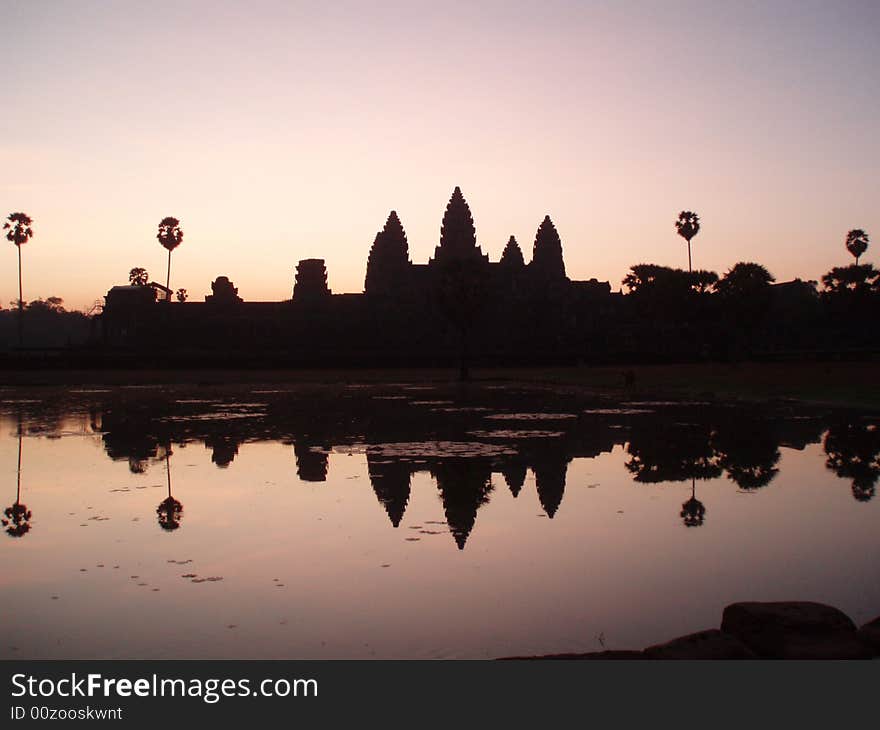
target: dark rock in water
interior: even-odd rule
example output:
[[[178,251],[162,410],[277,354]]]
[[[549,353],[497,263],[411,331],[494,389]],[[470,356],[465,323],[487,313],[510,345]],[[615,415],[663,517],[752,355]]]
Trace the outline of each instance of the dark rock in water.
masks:
[[[646,658],[643,652],[631,650],[605,650],[605,651],[585,653],[571,653],[555,654],[534,656],[504,657],[503,660],[641,660]]]
[[[652,646],[644,650],[645,657],[649,659],[680,660],[712,660],[719,659],[728,660],[757,659],[757,655],[735,637],[716,629],[710,629],[680,637],[665,643]]]
[[[823,604],[810,602],[743,602],[729,605],[724,609],[721,630],[737,638],[761,658],[776,659],[864,659],[870,657],[870,653],[858,638],[855,626],[851,619],[838,609]]]
[[[858,631],[858,636],[864,645],[866,645],[874,656],[880,656],[880,616],[862,626]]]

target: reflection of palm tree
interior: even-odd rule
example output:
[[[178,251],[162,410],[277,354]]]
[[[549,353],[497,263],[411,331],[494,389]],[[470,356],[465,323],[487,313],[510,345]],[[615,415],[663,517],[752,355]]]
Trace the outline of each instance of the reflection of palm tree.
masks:
[[[168,496],[161,502],[156,511],[158,516],[158,522],[161,527],[169,532],[180,528],[180,523],[183,513],[183,505],[172,496],[171,491],[170,460],[170,456],[171,450],[169,445],[166,449],[165,457],[168,489]]]
[[[692,478],[692,495],[690,499],[683,503],[680,515],[685,526],[690,527],[698,527],[703,525],[705,517],[706,510],[704,506],[695,496],[695,479]]]
[[[26,505],[20,503],[21,489],[21,469],[22,447],[22,424],[19,416],[18,431],[18,456],[17,479],[17,490],[15,502],[12,506],[6,508],[3,513],[5,518],[0,519],[0,524],[6,528],[6,533],[12,537],[22,537],[30,531],[31,527],[30,522],[32,514]]]
[[[835,472],[837,476],[846,479],[852,479],[852,492],[855,499],[862,502],[870,501],[875,494],[876,483],[880,477],[880,428],[873,424],[848,423],[832,426],[828,431],[824,440],[824,449],[827,456],[826,467]]]
[[[691,239],[700,231],[700,223],[697,213],[690,211],[682,211],[679,216],[675,224],[676,229],[679,235],[683,237],[687,241],[688,247],[689,272],[692,271],[691,252]]]

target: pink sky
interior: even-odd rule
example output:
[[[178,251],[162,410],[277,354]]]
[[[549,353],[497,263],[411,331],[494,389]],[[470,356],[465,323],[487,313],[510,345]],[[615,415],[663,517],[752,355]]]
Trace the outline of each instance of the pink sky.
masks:
[[[452,188],[460,184],[474,216],[479,244],[496,261],[508,237],[515,234],[529,260],[537,225],[549,213],[561,234],[569,277],[609,280],[616,289],[630,265],[644,261],[686,267],[686,247],[672,225],[681,208],[699,211],[704,228],[694,240],[694,266],[724,272],[739,260],[759,260],[779,279],[818,278],[832,266],[851,262],[842,244],[847,230],[858,227],[880,237],[877,197],[880,156],[879,6],[873,2],[669,3],[630,2],[342,3],[58,3],[0,0],[9,31],[0,50],[7,102],[0,132],[0,199],[6,213],[23,209],[34,218],[35,238],[23,248],[25,299],[61,295],[70,307],[87,307],[139,265],[164,283],[166,254],[155,239],[157,223],[167,214],[180,218],[186,239],[173,255],[171,283],[201,300],[216,275],[228,275],[248,301],[289,298],[298,259],[325,257],[333,291],[362,291],[368,247],[393,208],[407,230],[413,262],[426,262],[438,240],[441,217]],[[0,270],[0,302],[17,298],[16,256],[8,242]],[[874,242],[863,260],[876,261]]]

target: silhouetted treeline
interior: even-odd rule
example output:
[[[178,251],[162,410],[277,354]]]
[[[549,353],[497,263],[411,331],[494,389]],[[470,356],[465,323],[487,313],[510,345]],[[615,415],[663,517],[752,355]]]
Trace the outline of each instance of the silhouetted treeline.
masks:
[[[68,310],[64,308],[62,298],[50,297],[45,300],[38,299],[25,304],[21,316],[15,302],[13,309],[0,309],[0,351],[17,344],[19,316],[23,317],[23,346],[27,348],[62,348],[82,346],[98,336],[93,318],[82,312]]]

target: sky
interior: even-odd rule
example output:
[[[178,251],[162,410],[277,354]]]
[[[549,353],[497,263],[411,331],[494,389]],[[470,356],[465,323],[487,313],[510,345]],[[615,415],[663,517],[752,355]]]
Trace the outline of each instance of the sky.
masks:
[[[509,236],[515,235],[529,261],[537,227],[548,213],[560,233],[569,278],[609,280],[616,291],[630,266],[641,262],[687,267],[687,247],[673,227],[679,210],[695,210],[703,226],[693,243],[694,266],[723,273],[739,261],[759,261],[779,279],[818,279],[833,266],[852,262],[843,244],[847,230],[863,227],[875,239],[862,261],[875,262],[880,240],[880,72],[880,3],[800,0],[756,2],[555,2],[268,2],[117,2],[0,0],[5,33],[0,55],[5,110],[0,120],[0,211],[31,214],[35,236],[22,250],[25,300],[60,295],[69,308],[88,308],[138,265],[164,284],[168,256],[155,237],[164,216],[179,217],[185,236],[172,258],[171,284],[201,301],[216,276],[228,275],[246,301],[290,298],[298,259],[325,258],[333,292],[362,292],[368,249],[391,209],[397,210],[408,236],[412,261],[425,264],[438,242],[442,215],[452,190],[458,184],[472,208],[480,247],[497,261]],[[0,263],[0,302],[5,306],[19,295],[15,246],[5,241]]]

